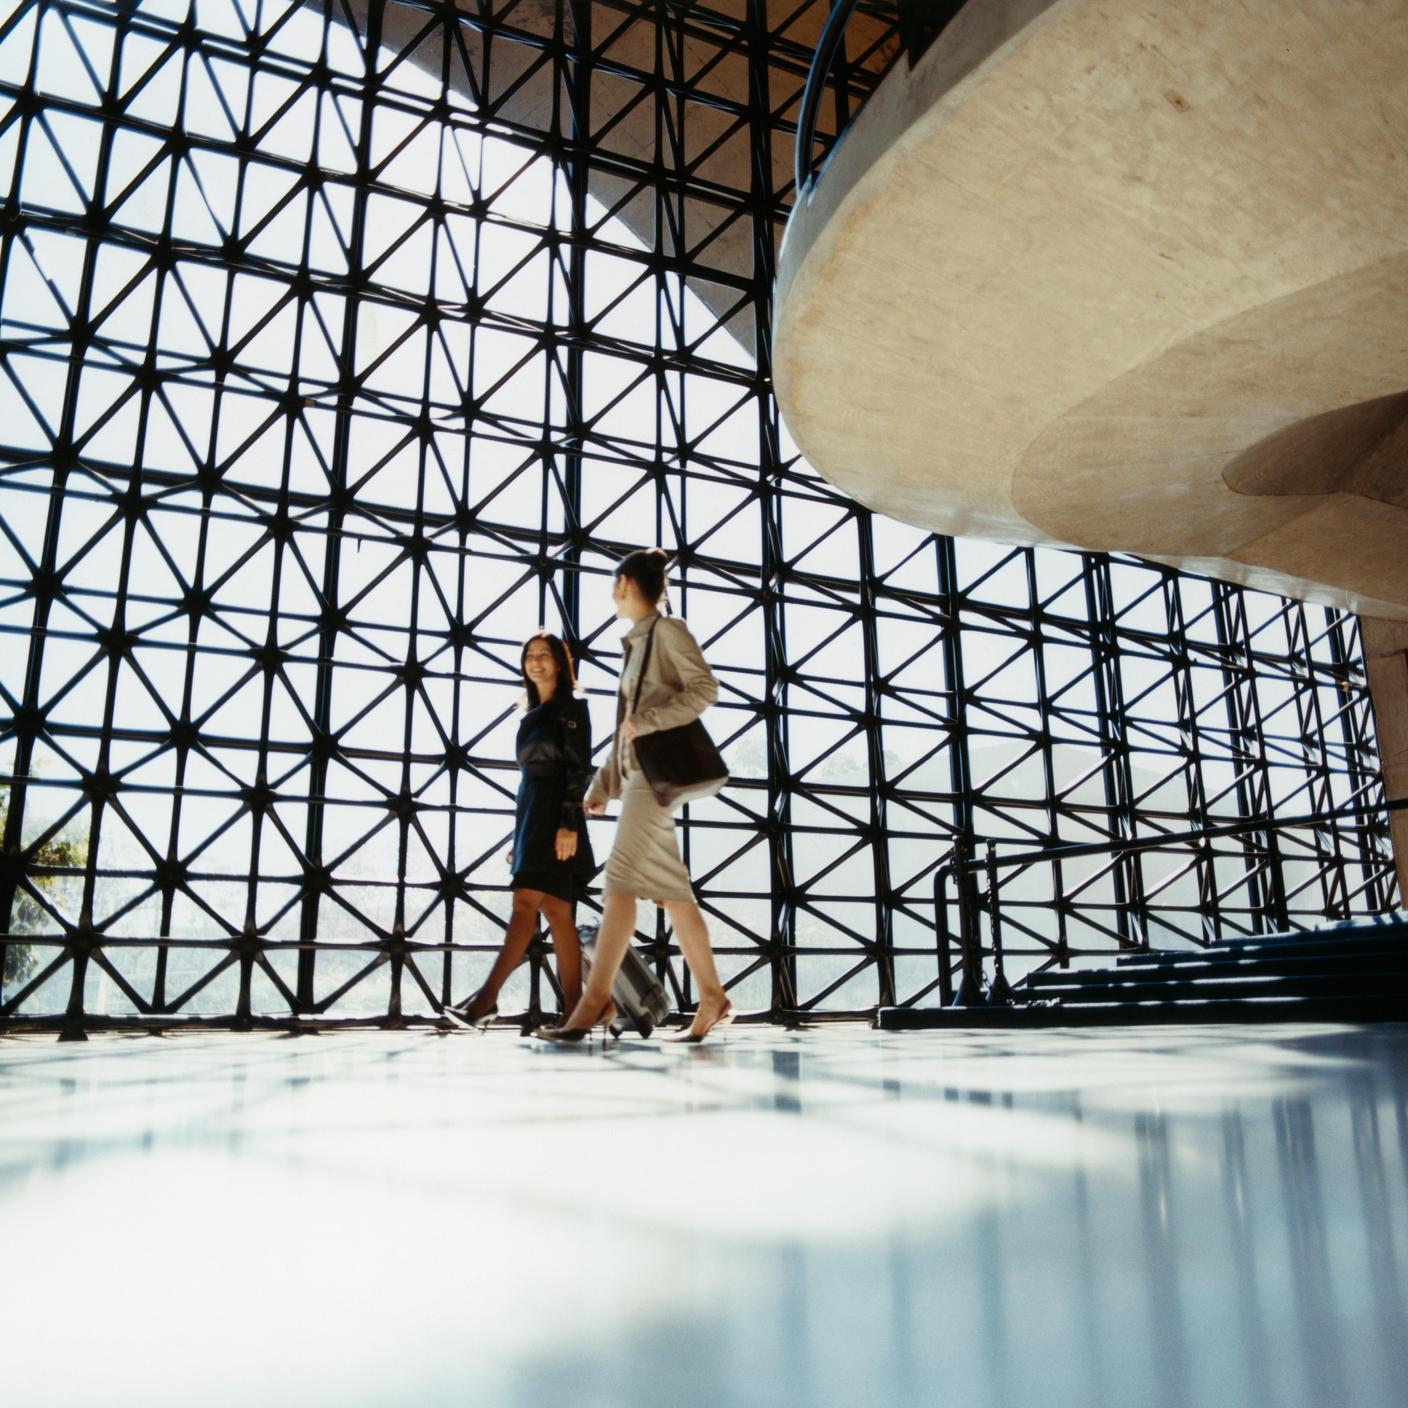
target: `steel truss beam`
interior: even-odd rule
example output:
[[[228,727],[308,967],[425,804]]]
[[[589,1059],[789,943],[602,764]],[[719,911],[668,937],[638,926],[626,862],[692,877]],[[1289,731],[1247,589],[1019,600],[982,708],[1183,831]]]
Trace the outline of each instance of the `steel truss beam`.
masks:
[[[516,659],[522,636],[544,622],[576,643],[604,746],[618,649],[604,603],[611,561],[644,540],[679,549],[677,599],[719,671],[724,695],[710,722],[729,750],[736,786],[685,819],[685,846],[739,1005],[786,1019],[928,1000],[936,981],[931,877],[955,840],[1073,841],[1165,831],[1257,813],[1363,804],[1363,823],[1194,855],[1060,869],[1043,892],[1021,873],[1003,878],[1010,973],[1132,944],[1187,941],[1385,906],[1394,896],[1371,719],[1354,621],[1131,561],[948,541],[874,517],[821,482],[790,445],[772,396],[769,342],[774,252],[789,205],[798,98],[827,6],[821,3],[373,5],[114,6],[90,0],[25,0],[0,25],[0,685],[0,930],[8,934],[0,1021],[404,1021],[430,1015],[480,973],[505,921]],[[828,114],[841,126],[896,51],[893,11],[875,5],[834,69]],[[683,1005],[692,994],[660,918],[638,936]],[[551,970],[539,945],[514,993],[529,1014],[553,1005]]]

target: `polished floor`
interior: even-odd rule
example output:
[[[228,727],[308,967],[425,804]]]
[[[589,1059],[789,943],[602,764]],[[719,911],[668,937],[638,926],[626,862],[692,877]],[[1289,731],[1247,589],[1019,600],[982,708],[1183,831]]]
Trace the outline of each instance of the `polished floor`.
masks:
[[[608,1050],[547,1050],[509,1033],[109,1036],[70,1046],[33,1036],[0,1039],[0,1399],[18,1405],[566,1405],[587,1408],[953,1404],[955,1408],[1402,1405],[1408,1397],[1408,1027],[885,1034],[853,1026],[796,1033],[750,1028],[698,1049],[627,1040]]]

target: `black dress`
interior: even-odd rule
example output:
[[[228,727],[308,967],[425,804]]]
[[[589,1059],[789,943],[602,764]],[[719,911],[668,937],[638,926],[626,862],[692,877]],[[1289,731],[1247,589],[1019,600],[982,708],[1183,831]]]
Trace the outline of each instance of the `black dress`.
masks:
[[[512,848],[513,888],[538,890],[570,902],[576,900],[596,867],[586,826],[582,799],[592,774],[589,712],[585,700],[557,696],[525,713],[518,730],[516,749],[521,775]],[[577,832],[577,852],[568,862],[556,859],[556,838],[559,827]]]

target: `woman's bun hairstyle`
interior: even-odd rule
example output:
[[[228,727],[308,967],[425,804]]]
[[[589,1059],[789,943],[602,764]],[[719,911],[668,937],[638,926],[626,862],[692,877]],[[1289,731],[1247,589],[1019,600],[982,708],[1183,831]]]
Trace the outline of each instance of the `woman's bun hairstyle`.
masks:
[[[617,578],[626,578],[633,582],[647,602],[653,605],[658,603],[666,591],[666,572],[670,561],[669,554],[661,547],[632,551],[617,564],[614,574]]]

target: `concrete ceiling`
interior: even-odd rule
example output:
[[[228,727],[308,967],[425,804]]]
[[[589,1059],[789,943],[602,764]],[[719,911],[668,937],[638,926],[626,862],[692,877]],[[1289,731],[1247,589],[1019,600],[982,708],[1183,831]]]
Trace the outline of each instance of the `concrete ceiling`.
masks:
[[[1370,614],[1408,619],[1408,0],[1206,0],[1115,7],[1100,0],[991,0],[970,5],[912,72],[897,64],[853,126],[807,201],[794,210],[780,260],[774,353],[779,399],[792,436],[821,474],[875,508],[933,529],[1000,540],[1122,550]]]

